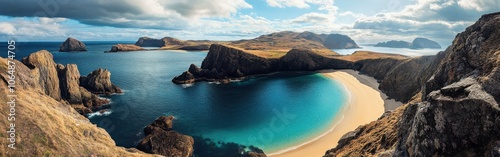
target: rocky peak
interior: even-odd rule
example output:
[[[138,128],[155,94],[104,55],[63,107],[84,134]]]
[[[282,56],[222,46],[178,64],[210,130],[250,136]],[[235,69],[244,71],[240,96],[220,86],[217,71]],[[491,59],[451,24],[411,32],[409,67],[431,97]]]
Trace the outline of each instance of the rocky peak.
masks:
[[[59,53],[60,52],[65,52],[82,51],[87,51],[86,47],[84,43],[76,39],[69,37],[65,42],[64,41],[60,47]]]
[[[359,48],[359,47],[349,36],[338,34],[329,34],[324,41],[323,45],[328,48],[331,49],[346,49],[355,48]]]

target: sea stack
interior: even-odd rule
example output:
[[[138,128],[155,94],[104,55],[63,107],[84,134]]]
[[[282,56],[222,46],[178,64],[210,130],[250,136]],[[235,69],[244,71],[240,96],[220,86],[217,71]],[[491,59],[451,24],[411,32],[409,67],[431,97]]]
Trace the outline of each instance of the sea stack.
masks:
[[[59,53],[60,52],[74,52],[83,51],[87,51],[86,47],[84,43],[76,39],[69,37],[60,47]]]

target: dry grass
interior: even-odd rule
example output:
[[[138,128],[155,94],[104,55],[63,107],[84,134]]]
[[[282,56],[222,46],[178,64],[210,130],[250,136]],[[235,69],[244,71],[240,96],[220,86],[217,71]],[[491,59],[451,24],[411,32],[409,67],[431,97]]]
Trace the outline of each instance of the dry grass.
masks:
[[[372,59],[391,58],[399,60],[407,59],[410,58],[410,57],[402,55],[396,54],[381,53],[368,51],[357,51],[352,54],[353,55],[337,56],[331,56],[334,58],[341,59],[354,62],[361,60]]]
[[[86,118],[77,113],[72,107],[64,102],[59,102],[35,89],[29,89],[27,90],[20,90],[16,91],[17,96],[16,111],[16,150],[11,149],[6,147],[8,143],[7,138],[1,138],[0,156],[104,156],[108,157],[123,156],[150,156],[152,155],[141,153],[131,153],[126,151],[125,148],[117,147],[111,137],[105,130],[94,125]],[[8,130],[9,121],[6,114],[0,114],[0,126],[1,130]],[[1,102],[7,102],[7,86],[3,80],[0,84],[0,90],[2,93],[0,97]],[[0,110],[1,113],[9,113],[9,108],[3,106]],[[2,137],[7,135],[2,133]]]

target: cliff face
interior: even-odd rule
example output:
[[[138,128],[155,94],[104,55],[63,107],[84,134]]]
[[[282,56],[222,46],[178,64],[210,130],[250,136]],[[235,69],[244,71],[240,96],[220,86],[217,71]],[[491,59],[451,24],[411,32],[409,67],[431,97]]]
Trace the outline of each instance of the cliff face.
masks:
[[[65,42],[64,41],[60,47],[59,53],[60,52],[66,52],[83,51],[87,51],[86,47],[84,43],[76,39],[69,37]]]
[[[104,94],[121,93],[121,90],[115,85],[110,82],[110,71],[99,69],[90,74],[86,77],[81,77],[76,65],[72,64],[65,66],[57,64],[53,61],[53,57],[51,53],[43,50],[31,54],[23,59],[22,63],[18,63],[18,78],[23,82],[21,87],[26,89],[31,88],[39,90],[43,93],[59,101],[59,100],[66,101],[74,106],[77,111],[83,115],[100,109],[102,105],[109,103],[109,101],[105,99],[101,99],[95,94]]]
[[[500,107],[498,103],[500,96],[499,90],[500,76],[498,69],[500,62],[500,36],[500,13],[494,13],[483,16],[474,24],[458,35],[451,46],[445,51],[438,54],[427,68],[437,67],[431,74],[423,74],[430,76],[428,80],[420,84],[422,89],[421,96],[416,95],[415,99],[421,101],[414,101],[404,107],[401,115],[394,115],[389,117],[399,118],[399,122],[395,129],[380,127],[385,132],[392,132],[391,136],[396,135],[397,141],[390,143],[392,147],[383,149],[375,148],[370,151],[361,148],[367,148],[373,145],[379,145],[384,142],[373,140],[367,144],[365,139],[356,137],[349,139],[349,145],[340,145],[326,154],[333,155],[350,154],[358,151],[361,155],[368,156],[383,153],[396,156],[498,156],[500,151],[500,125]],[[366,132],[361,136],[369,136],[373,139],[384,137],[371,132]],[[352,149],[355,145],[360,145],[357,149]],[[395,134],[393,130],[398,130]],[[380,120],[375,123],[383,122]]]
[[[229,82],[230,79],[238,79],[247,76],[260,74],[264,74],[281,71],[296,71],[317,70],[329,68],[341,69],[342,68],[349,68],[353,65],[351,62],[333,58],[328,58],[317,54],[309,50],[292,49],[284,56],[280,58],[265,58],[257,56],[239,49],[221,45],[213,44],[210,49],[200,68],[193,65],[190,66],[189,70],[171,80],[175,83],[181,84],[186,83],[192,83],[196,81],[212,81]]]
[[[56,90],[59,85],[56,80],[62,84],[61,86],[67,87],[68,90],[60,88],[60,92],[69,91],[78,91],[75,87],[78,75],[71,75],[77,72],[75,65],[70,65],[56,69],[66,69],[64,74],[59,74],[53,75],[53,71],[49,72],[52,68],[47,66],[57,66],[53,62],[49,52],[44,51],[40,51],[29,56],[25,60],[29,67],[18,61],[14,61],[16,64],[16,83],[15,94],[17,95],[14,107],[1,107],[0,112],[5,113],[0,115],[0,130],[15,130],[15,150],[7,147],[12,141],[8,139],[11,135],[5,132],[1,134],[0,143],[4,147],[0,147],[0,156],[104,156],[108,157],[117,156],[149,156],[149,155],[133,149],[127,149],[120,147],[116,147],[115,143],[107,132],[103,129],[97,127],[86,118],[73,109],[73,105],[67,100],[76,101],[80,99],[71,96],[73,92],[69,92],[71,100],[63,94],[58,96],[55,92],[46,90]],[[7,94],[13,94],[8,91],[7,83],[8,77],[4,72],[7,71],[7,59],[0,58],[0,70],[3,71],[0,75],[0,101],[4,102],[8,102],[14,97],[8,97]],[[8,116],[15,109],[15,120],[9,121]],[[68,77],[64,79],[55,77],[60,76]],[[10,128],[11,123],[15,125],[15,128]]]

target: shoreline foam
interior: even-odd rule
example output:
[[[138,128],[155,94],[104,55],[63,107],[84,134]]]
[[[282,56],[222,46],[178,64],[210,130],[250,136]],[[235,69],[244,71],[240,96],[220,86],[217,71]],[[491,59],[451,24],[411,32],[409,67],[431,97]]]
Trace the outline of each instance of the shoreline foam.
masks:
[[[368,123],[377,119],[383,114],[386,109],[381,94],[376,90],[365,82],[362,83],[356,73],[345,71],[338,71],[327,70],[319,72],[324,76],[335,80],[343,85],[349,95],[348,103],[332,121],[331,128],[326,132],[312,139],[298,145],[276,152],[270,153],[269,156],[276,157],[291,157],[298,156],[296,157],[309,156],[323,156],[327,150],[334,148],[337,144],[338,140],[346,133],[354,130],[360,125],[368,124]],[[342,117],[340,120],[338,116]]]

